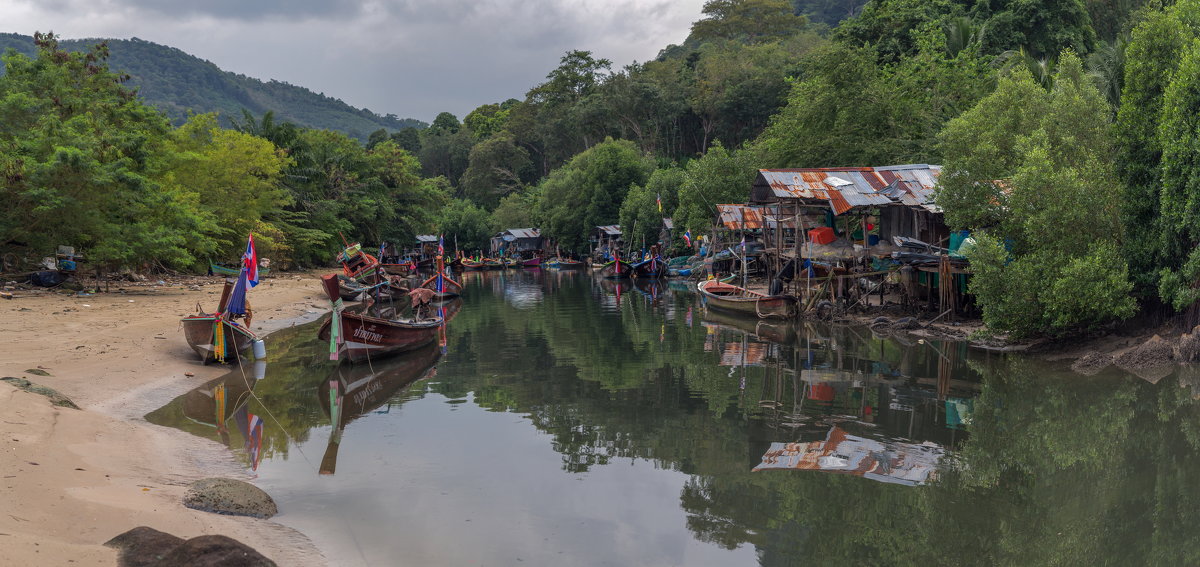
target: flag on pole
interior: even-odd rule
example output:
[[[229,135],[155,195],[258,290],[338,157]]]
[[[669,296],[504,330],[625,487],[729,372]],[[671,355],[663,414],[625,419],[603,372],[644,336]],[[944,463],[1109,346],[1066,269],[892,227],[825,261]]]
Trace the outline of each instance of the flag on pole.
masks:
[[[745,235],[743,234],[741,239],[740,246],[743,253],[745,252],[746,248],[746,244]]]
[[[659,213],[660,211],[660,214],[663,210],[661,196],[660,194],[656,194],[656,201]]]
[[[687,230],[683,235],[686,244],[690,249],[691,245],[692,247],[690,230]]]
[[[244,269],[249,287],[254,287],[258,285],[258,260],[254,244],[252,232],[250,233],[246,249],[242,257]]]
[[[437,254],[440,256],[444,256],[444,239],[443,235],[439,235]]]

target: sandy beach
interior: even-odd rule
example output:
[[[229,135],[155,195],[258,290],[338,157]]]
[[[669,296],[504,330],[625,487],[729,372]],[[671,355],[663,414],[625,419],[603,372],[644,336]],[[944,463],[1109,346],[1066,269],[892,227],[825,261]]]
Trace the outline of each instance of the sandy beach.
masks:
[[[282,565],[325,565],[326,561],[304,535],[270,520],[209,514],[184,507],[180,501],[190,482],[212,475],[247,480],[248,474],[225,447],[187,433],[146,423],[142,416],[188,390],[229,370],[223,365],[203,366],[184,341],[179,319],[196,311],[197,302],[207,310],[215,309],[221,287],[219,278],[205,277],[179,283],[113,283],[108,293],[85,295],[16,291],[14,299],[0,299],[0,376],[21,377],[56,390],[73,400],[81,410],[53,406],[47,397],[23,391],[3,381],[0,386],[0,565],[116,565],[117,553],[102,543],[127,530],[144,525],[184,538],[219,533],[239,540]],[[252,326],[260,335],[318,317],[328,309],[316,274],[282,274],[265,280],[249,294],[255,312]]]

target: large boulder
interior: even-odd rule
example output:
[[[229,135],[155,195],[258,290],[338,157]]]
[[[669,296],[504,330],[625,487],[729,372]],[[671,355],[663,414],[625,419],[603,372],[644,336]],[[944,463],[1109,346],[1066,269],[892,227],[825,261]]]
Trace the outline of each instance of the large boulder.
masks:
[[[248,483],[231,479],[217,478],[209,478],[194,482],[184,496],[183,502],[186,507],[213,513],[268,518],[278,513],[278,509],[271,497],[258,487]]]
[[[228,537],[220,535],[205,535],[186,540],[145,526],[141,526],[120,534],[104,544],[119,550],[118,567],[275,567],[275,563],[248,546]]]

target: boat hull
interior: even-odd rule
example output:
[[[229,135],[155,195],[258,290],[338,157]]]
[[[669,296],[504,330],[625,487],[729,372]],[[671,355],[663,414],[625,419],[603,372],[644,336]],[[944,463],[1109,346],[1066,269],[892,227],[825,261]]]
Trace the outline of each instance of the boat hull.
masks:
[[[417,349],[433,342],[442,323],[442,319],[436,318],[417,321],[391,320],[372,317],[354,311],[345,311],[340,314],[341,336],[344,340],[343,349],[351,362],[359,362]],[[332,324],[332,318],[325,321],[318,333],[319,338],[329,341]]]
[[[620,261],[615,261],[605,264],[600,270],[601,276],[608,279],[618,279],[629,278],[632,273],[632,266],[626,262]]]
[[[667,277],[667,263],[660,258],[652,258],[652,259],[639,263],[634,266],[634,273],[638,278],[655,279]]]
[[[788,296],[772,296],[761,294],[736,286],[715,281],[705,281],[698,284],[697,289],[705,299],[708,306],[716,309],[758,317],[792,318],[797,315],[797,303],[794,297]]]
[[[462,290],[462,285],[448,276],[442,275],[442,290],[438,292],[437,278],[437,274],[422,283],[420,287],[434,291],[434,299],[443,300],[460,297]]]
[[[196,315],[183,318],[182,323],[186,342],[197,353],[204,365],[217,360],[217,350],[214,344],[216,317],[209,315]],[[222,321],[224,327],[225,341],[223,357],[226,362],[237,362],[241,359],[241,355],[252,348],[253,344],[258,338],[254,333],[240,324]]]

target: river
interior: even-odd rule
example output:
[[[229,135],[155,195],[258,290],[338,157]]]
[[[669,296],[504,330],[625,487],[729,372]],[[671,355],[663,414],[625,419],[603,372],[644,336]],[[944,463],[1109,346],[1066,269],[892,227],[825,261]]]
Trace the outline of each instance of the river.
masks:
[[[586,273],[543,271],[465,273],[464,299],[448,306],[451,317],[440,345],[358,367],[332,363],[313,323],[270,335],[266,370],[237,369],[146,416],[153,423],[180,428],[229,446],[280,505],[278,521],[307,533],[335,565],[767,566],[829,564],[1197,564],[1200,554],[1191,516],[1200,516],[1200,494],[1187,479],[1200,476],[1200,375],[1190,368],[1144,378],[1113,371],[1087,378],[1040,359],[976,352],[961,344],[876,335],[864,327],[756,321],[709,310],[684,283],[613,284]]]

